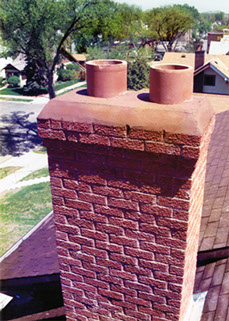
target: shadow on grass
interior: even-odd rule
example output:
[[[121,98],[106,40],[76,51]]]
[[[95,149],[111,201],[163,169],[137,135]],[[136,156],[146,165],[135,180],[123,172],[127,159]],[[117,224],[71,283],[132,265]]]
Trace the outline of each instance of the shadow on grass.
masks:
[[[0,120],[1,124],[0,129],[0,156],[10,155],[15,156],[19,156],[28,151],[35,148],[36,146],[41,144],[41,139],[38,135],[37,130],[37,126],[36,122],[30,121],[29,118],[33,113],[27,113],[19,111],[17,112],[12,112],[8,114],[1,116]]]

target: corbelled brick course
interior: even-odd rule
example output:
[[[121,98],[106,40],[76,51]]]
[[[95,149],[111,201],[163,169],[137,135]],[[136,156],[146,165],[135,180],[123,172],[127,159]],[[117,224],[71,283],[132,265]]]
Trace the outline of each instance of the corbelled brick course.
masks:
[[[55,119],[47,118],[43,112],[38,120],[38,130],[48,151],[54,212],[57,232],[57,243],[64,301],[66,310],[67,320],[99,321],[128,321],[183,320],[193,289],[200,222],[207,149],[208,144],[214,124],[214,118],[201,134],[167,132],[164,128],[156,130],[102,123],[67,121],[63,118]]]

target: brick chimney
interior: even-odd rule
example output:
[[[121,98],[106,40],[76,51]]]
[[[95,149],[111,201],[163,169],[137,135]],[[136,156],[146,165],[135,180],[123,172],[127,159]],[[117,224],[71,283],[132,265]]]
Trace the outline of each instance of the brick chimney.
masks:
[[[181,102],[160,103],[163,98],[166,83],[172,91],[173,81],[167,79],[163,72],[173,75],[175,87],[184,88],[178,82],[177,72],[187,72],[188,68],[168,67],[159,68],[160,75],[157,89],[151,82],[150,99],[148,90],[125,92],[124,87],[116,91],[116,96],[108,98],[93,97],[88,95],[86,90],[79,89],[53,99],[45,107],[38,118],[38,129],[48,153],[54,215],[56,227],[57,246],[64,302],[68,321],[78,320],[83,321],[148,321],[183,320],[192,295],[195,272],[205,173],[207,148],[214,125],[214,117],[212,109],[205,97],[189,97],[190,87],[186,92]],[[150,100],[156,100],[159,96],[159,104]]]
[[[204,65],[205,53],[205,51],[203,50],[196,50],[195,53],[195,70]]]

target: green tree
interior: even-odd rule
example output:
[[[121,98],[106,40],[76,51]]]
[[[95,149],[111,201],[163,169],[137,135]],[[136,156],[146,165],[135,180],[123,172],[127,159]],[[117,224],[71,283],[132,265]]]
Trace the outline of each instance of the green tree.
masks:
[[[143,57],[138,57],[133,61],[128,63],[128,67],[127,78],[128,89],[138,90],[149,87],[149,70],[150,68],[148,64],[147,65],[147,60]]]
[[[149,30],[154,34],[156,39],[162,41],[164,47],[166,51],[172,51],[177,40],[189,30],[191,29],[193,25],[194,19],[192,15],[179,8],[175,6],[166,6],[168,7],[163,7],[147,11],[146,15],[147,15],[146,19],[148,26]]]
[[[68,37],[74,32],[78,32],[93,23],[94,13],[91,7],[103,8],[103,0],[25,0],[1,0],[0,5],[0,18],[1,34],[3,42],[7,49],[5,55],[15,56],[21,53],[34,62],[42,77],[44,78],[47,85],[50,98],[56,97],[53,84],[53,78],[56,67],[60,61],[61,57],[60,51]]]

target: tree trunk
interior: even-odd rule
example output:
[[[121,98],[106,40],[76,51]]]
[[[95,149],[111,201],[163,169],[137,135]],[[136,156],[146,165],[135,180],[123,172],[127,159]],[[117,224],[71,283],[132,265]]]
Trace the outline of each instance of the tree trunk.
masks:
[[[53,83],[53,76],[51,73],[48,77],[48,88],[49,98],[52,99],[56,97]]]

